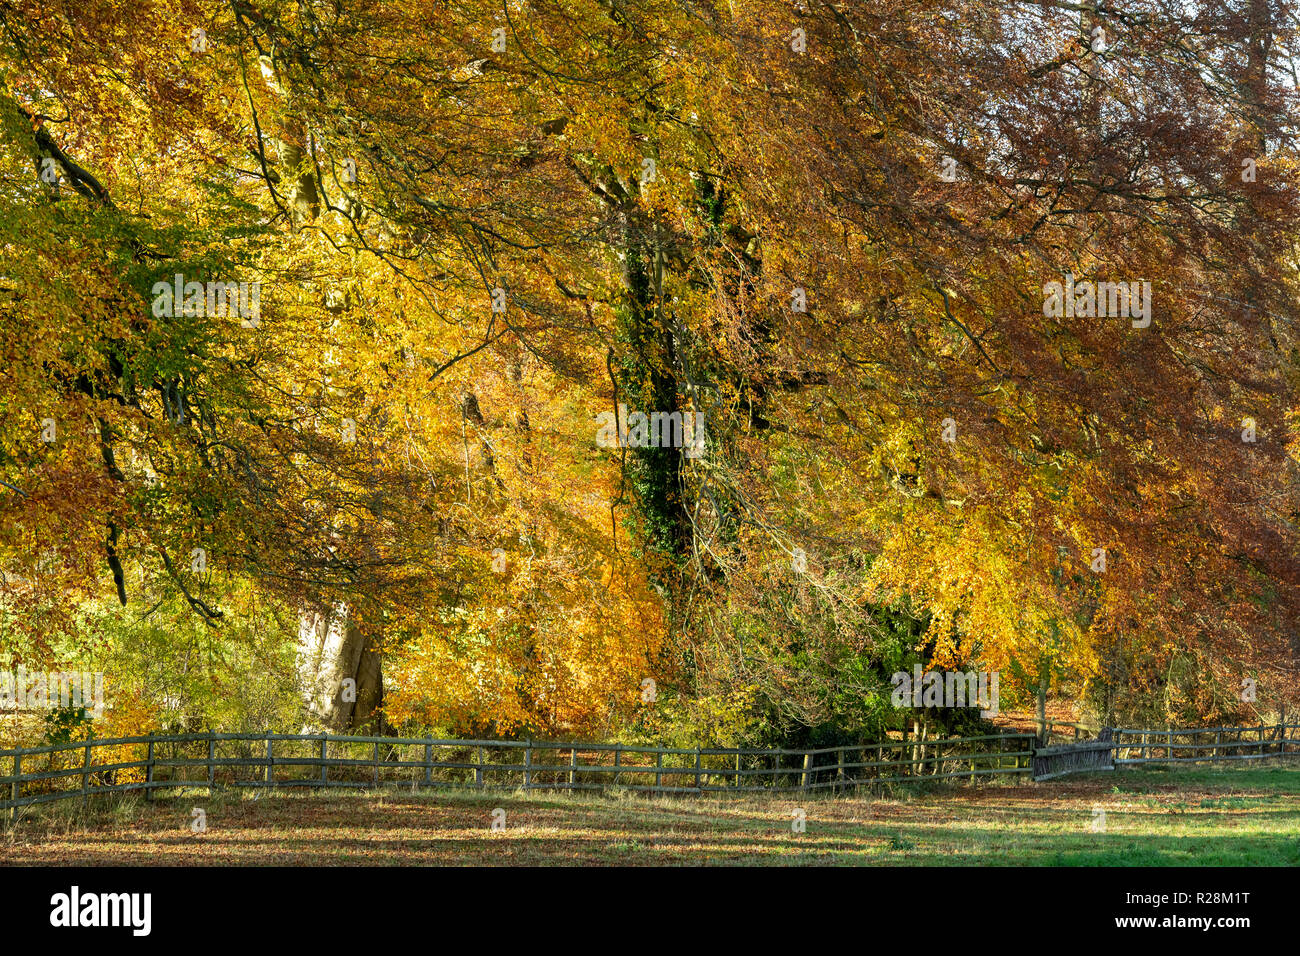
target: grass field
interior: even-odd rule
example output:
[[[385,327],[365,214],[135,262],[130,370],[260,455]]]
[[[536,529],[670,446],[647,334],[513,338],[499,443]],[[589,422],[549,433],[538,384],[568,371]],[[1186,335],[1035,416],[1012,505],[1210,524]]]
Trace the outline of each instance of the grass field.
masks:
[[[31,813],[0,837],[0,865],[541,865],[1115,865],[1300,866],[1300,763],[1284,765],[1126,770],[1071,777],[1040,784],[957,786],[873,798],[768,796],[655,799],[615,793],[597,796],[462,792],[272,793],[189,794],[147,803],[135,797],[84,811],[75,801]],[[193,807],[206,810],[207,832],[190,832]],[[806,832],[791,832],[796,808],[806,813]],[[493,810],[505,810],[505,830],[491,830]]]

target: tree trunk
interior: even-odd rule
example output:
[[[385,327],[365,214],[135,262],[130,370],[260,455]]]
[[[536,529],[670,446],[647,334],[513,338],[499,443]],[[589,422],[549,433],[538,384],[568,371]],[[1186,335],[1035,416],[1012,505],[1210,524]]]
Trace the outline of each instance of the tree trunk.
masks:
[[[366,728],[378,732],[381,728],[380,711],[383,701],[381,658],[372,638],[361,631],[343,604],[331,610],[310,610],[303,612],[300,618],[298,661],[306,714],[305,732],[352,730]]]
[[[1037,714],[1039,726],[1039,737],[1041,745],[1046,745],[1048,741],[1048,731],[1046,719],[1046,700],[1050,671],[1049,666],[1045,663],[1041,665],[1039,685],[1037,692]]]

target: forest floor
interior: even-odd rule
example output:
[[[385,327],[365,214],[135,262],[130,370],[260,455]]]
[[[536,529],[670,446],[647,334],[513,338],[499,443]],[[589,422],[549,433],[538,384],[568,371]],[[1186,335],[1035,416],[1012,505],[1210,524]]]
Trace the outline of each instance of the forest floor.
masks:
[[[77,800],[31,812],[0,837],[0,865],[879,865],[1115,865],[1300,866],[1300,763],[1128,769],[1036,783],[931,786],[928,790],[871,797],[774,795],[656,798],[616,793],[576,796],[516,792],[386,791],[341,793],[228,791],[211,796],[204,790],[147,803],[132,795],[83,809]],[[192,833],[193,808],[205,811],[207,832]],[[804,814],[805,832],[794,832],[799,810]],[[492,830],[494,815],[505,829]]]

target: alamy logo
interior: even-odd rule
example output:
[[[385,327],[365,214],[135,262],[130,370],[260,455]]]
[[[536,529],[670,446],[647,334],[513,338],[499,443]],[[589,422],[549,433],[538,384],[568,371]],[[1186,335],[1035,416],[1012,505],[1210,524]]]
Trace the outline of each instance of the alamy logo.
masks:
[[[684,448],[687,458],[697,458],[704,452],[705,434],[703,414],[690,410],[679,412],[653,412],[649,415],[636,411],[629,413],[625,404],[619,404],[617,419],[614,412],[602,412],[596,418],[600,424],[596,438],[598,446],[604,448],[628,447],[633,448]]]
[[[131,927],[136,937],[147,936],[151,933],[151,893],[93,893],[81,894],[78,886],[73,885],[69,893],[56,893],[51,898],[50,925],[56,927]]]
[[[928,671],[923,674],[921,664],[916,664],[912,674],[897,672],[892,675],[893,692],[891,698],[894,708],[942,707],[946,708],[981,707],[981,717],[996,717],[999,712],[999,672],[948,672]]]
[[[1052,318],[1069,317],[1132,318],[1132,328],[1148,328],[1151,323],[1152,292],[1151,283],[1145,280],[1129,282],[1094,282],[1087,281],[1076,283],[1072,274],[1066,273],[1064,284],[1053,281],[1043,285],[1044,300],[1043,315]]]
[[[104,705],[103,690],[103,674],[71,671],[30,673],[20,666],[16,672],[0,671],[0,710],[19,709],[52,709],[56,707],[84,707],[97,718],[102,718]]]
[[[257,328],[260,324],[260,282],[185,282],[182,274],[175,274],[173,282],[156,282],[152,288],[152,314],[156,317],[174,317],[178,314],[218,318],[237,315],[245,328]]]

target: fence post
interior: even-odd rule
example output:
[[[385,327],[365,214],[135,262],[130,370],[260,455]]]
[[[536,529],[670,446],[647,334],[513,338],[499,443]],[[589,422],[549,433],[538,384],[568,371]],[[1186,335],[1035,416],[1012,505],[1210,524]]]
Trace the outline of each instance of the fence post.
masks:
[[[1222,730],[1220,729],[1216,731],[1215,743],[1213,751],[1214,760],[1219,760],[1221,755]]]
[[[266,743],[266,765],[264,773],[264,786],[270,787],[273,780],[273,735],[268,731]]]
[[[620,748],[620,744],[615,744],[614,761],[614,766],[613,785],[617,785],[619,776],[618,769],[620,766],[620,759],[621,755]]]
[[[1259,738],[1257,749],[1259,756],[1263,757],[1266,753],[1265,746],[1265,726],[1261,723],[1258,730]]]
[[[89,737],[85,746],[82,778],[83,808],[87,805],[88,801],[89,773],[92,745]]]
[[[803,762],[803,769],[801,783],[801,788],[805,790],[809,788],[811,772],[811,766],[812,754],[809,752],[805,752]]]
[[[10,789],[10,800],[14,805],[10,807],[9,815],[11,823],[15,823],[18,815],[18,808],[16,804],[20,796],[21,786],[19,779],[22,773],[22,766],[21,755],[15,754],[13,761],[13,779]]]
[[[695,749],[695,788],[700,790],[701,782],[700,772],[701,766],[701,760],[700,747]]]
[[[425,771],[424,782],[425,786],[431,786],[432,759],[433,747],[432,743],[426,743],[425,748]]]
[[[149,731],[149,738],[147,746],[146,778],[145,785],[145,797],[146,801],[151,801],[152,797],[153,763],[154,765],[154,741],[152,740],[153,732]]]
[[[328,779],[327,750],[327,734],[322,732],[319,744],[319,757],[321,764],[320,782],[322,786],[327,786]]]
[[[837,750],[837,791],[842,791],[844,788],[845,777],[844,766],[844,750],[841,748]]]
[[[1172,762],[1173,758],[1173,754],[1174,732],[1171,726],[1168,731],[1168,737],[1167,758]]]
[[[208,782],[209,796],[211,794],[215,784],[215,734],[210,731],[208,737]]]
[[[736,757],[735,785],[738,789],[742,783],[742,757],[740,748],[737,748]]]
[[[481,788],[483,784],[484,748],[480,745],[477,749],[477,765],[475,769],[475,786]]]
[[[657,789],[661,789],[662,766],[663,754],[662,748],[656,751],[656,762],[655,785]]]
[[[530,737],[526,742],[524,759],[525,775],[524,787],[526,791],[531,787],[532,744]]]
[[[576,770],[577,766],[576,755],[576,748],[571,748],[571,755],[569,775],[569,789],[571,793],[575,789],[576,781]]]

